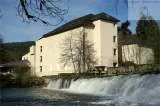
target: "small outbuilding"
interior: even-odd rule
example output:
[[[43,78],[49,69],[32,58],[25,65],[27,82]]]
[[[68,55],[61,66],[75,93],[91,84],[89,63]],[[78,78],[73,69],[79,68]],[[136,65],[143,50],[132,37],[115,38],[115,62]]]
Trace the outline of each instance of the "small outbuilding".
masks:
[[[137,44],[131,44],[127,45],[123,45],[122,48],[122,59],[123,63],[127,63],[128,61],[128,63],[139,64],[150,64],[154,63],[154,53],[152,49],[152,48],[147,47]]]

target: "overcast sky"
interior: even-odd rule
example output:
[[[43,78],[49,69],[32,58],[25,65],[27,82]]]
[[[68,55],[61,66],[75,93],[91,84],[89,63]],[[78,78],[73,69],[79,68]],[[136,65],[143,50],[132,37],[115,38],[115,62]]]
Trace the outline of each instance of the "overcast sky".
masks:
[[[18,16],[17,15],[16,9],[18,4],[18,0],[0,0],[0,8],[2,11],[3,16],[0,20],[0,33],[3,37],[5,42],[15,42],[26,41],[35,40],[42,36],[44,34],[54,29],[59,26],[47,26],[40,23],[30,23],[30,24],[23,22],[21,18]],[[117,13],[116,10],[116,5],[115,5],[117,0],[69,0],[67,6],[69,6],[69,9],[68,14],[66,14],[64,18],[65,20],[62,24],[63,24],[69,21],[78,17],[92,13],[96,13],[105,12],[117,18],[122,22],[127,20],[128,18],[128,10],[127,5],[123,2],[126,0],[119,0],[121,1],[118,6],[117,10],[119,11]],[[132,17],[135,19],[137,18],[133,17],[134,16],[140,12],[132,13],[134,10],[133,8],[129,10],[129,15],[131,19]],[[131,28],[134,31],[136,23],[132,21]],[[155,15],[155,16],[159,18],[159,17]]]

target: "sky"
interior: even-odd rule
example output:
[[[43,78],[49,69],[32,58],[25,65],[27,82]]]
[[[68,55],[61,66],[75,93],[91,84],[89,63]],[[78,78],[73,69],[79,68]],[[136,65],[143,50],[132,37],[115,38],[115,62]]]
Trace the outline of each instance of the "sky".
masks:
[[[147,5],[146,4],[145,2],[139,3],[141,2],[136,2],[137,0],[134,1],[134,8],[132,4],[128,4],[128,7],[133,7],[131,8],[127,8],[127,6],[124,1],[127,1],[125,0],[120,0],[118,6],[114,4],[116,4],[117,0],[68,0],[68,2],[69,3],[65,4],[68,8],[69,7],[68,13],[64,16],[64,21],[60,24],[56,26],[48,26],[41,23],[31,23],[29,24],[23,21],[17,14],[17,10],[18,0],[0,0],[0,7],[3,16],[0,19],[0,33],[4,40],[4,42],[17,42],[28,41],[32,41],[36,40],[44,34],[48,32],[53,30],[59,26],[71,20],[91,13],[95,14],[97,13],[104,12],[117,18],[122,22],[123,22],[129,19],[130,20],[137,20],[139,17],[139,10],[140,6],[145,5]],[[157,15],[158,11],[158,7],[160,11],[160,9],[159,5],[157,6],[158,3],[160,4],[160,2],[157,2],[156,1],[160,1],[160,0],[155,0],[155,2],[153,3],[147,4],[149,8],[150,7],[151,8],[150,11],[154,17],[158,19],[160,15]],[[136,21],[131,21],[131,25],[130,28],[134,33],[136,25]],[[139,1],[144,1],[142,0],[138,0]],[[64,3],[63,1],[62,5]],[[132,0],[128,0],[130,1]],[[156,3],[156,7],[155,5]]]

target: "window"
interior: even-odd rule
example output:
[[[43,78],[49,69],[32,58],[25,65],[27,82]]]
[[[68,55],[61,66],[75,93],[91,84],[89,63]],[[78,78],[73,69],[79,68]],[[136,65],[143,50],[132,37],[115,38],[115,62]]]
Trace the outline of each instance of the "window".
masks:
[[[113,36],[113,42],[116,42],[116,36]]]
[[[114,47],[113,53],[114,51],[114,55],[116,55],[116,49]]]
[[[116,67],[117,65],[117,63],[115,61],[113,64],[113,67]]]
[[[42,52],[42,46],[40,46],[40,52]]]
[[[42,66],[40,66],[40,72],[42,72]]]
[[[42,62],[42,56],[40,56],[40,62]]]

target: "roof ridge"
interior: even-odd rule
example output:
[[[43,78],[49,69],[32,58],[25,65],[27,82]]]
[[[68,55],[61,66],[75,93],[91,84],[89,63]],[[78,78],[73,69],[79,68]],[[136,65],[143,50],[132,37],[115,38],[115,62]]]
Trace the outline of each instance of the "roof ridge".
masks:
[[[76,18],[72,20],[67,22],[61,26],[57,28],[50,32],[47,32],[49,33],[43,35],[40,39],[46,37],[52,36],[62,32],[64,32],[78,27],[83,26],[89,25],[94,26],[94,24],[92,22],[100,19],[103,20],[110,22],[116,23],[120,21],[119,20],[104,12],[100,12],[102,13],[94,14],[88,14],[84,16],[78,17],[80,18]]]

